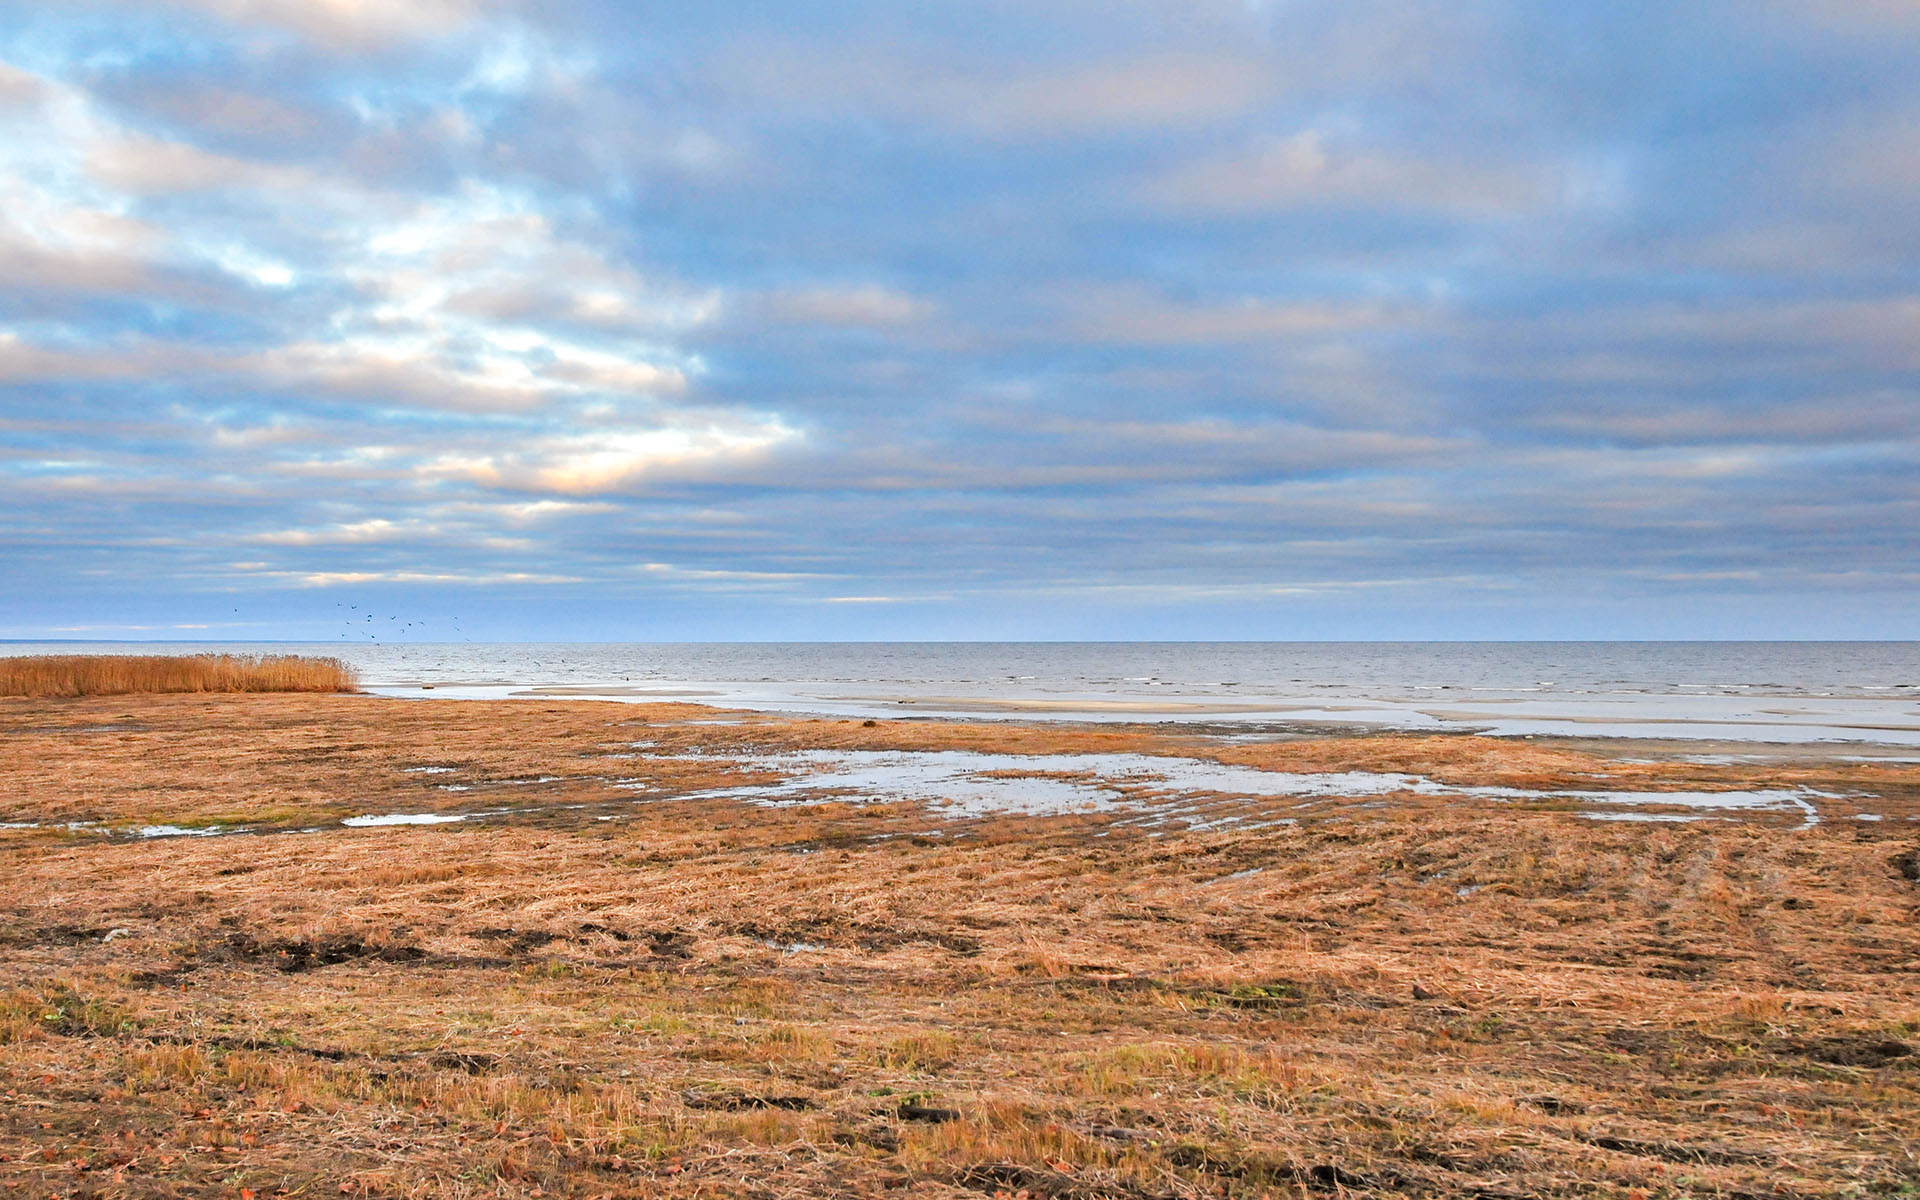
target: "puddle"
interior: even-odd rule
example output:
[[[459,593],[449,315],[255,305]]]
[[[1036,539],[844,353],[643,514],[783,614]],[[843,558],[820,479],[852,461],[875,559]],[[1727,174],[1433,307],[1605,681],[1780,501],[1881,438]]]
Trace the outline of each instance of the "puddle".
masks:
[[[1835,793],[1799,788],[1711,791],[1534,790],[1496,786],[1455,786],[1417,775],[1386,772],[1276,772],[1192,758],[1117,753],[1026,755],[969,751],[816,750],[740,756],[717,750],[677,761],[734,764],[748,770],[782,776],[781,781],[666,795],[676,800],[729,799],[776,806],[845,801],[860,803],[917,802],[950,819],[1012,814],[1042,817],[1084,813],[1114,813],[1123,825],[1160,826],[1176,822],[1187,830],[1266,828],[1295,820],[1239,807],[1240,801],[1292,799],[1305,809],[1322,800],[1352,801],[1361,807],[1381,807],[1394,795],[1561,804],[1587,819],[1674,822],[1737,814],[1795,814],[1807,828],[1821,821],[1813,800],[1850,798]],[[245,826],[193,828],[162,824],[116,829],[97,822],[68,822],[69,831],[143,839],[229,836],[257,831]],[[441,825],[494,816],[507,809],[456,813],[396,813],[357,815],[338,822],[348,828]],[[662,794],[660,785],[636,777],[606,780],[615,790]],[[560,781],[568,777],[541,776],[491,782],[485,786],[526,786]],[[7,822],[0,829],[54,828],[31,822]],[[473,790],[474,784],[441,784],[449,793]],[[452,768],[414,767],[415,773],[435,773]],[[1880,821],[1880,814],[1860,813],[1855,820]]]
[[[786,955],[813,952],[819,952],[828,949],[827,945],[802,941],[782,942],[771,939],[762,939],[762,944],[768,948],[777,950]]]
[[[187,827],[168,824],[157,824],[129,827],[115,827],[99,821],[70,821],[63,823],[17,822],[0,822],[0,830],[64,829],[70,832],[145,839],[155,839],[179,837],[216,837],[252,832],[249,826],[230,827],[218,825]]]
[[[483,788],[527,787],[557,782],[565,782],[574,777],[546,775],[534,777],[491,779],[469,784],[446,784],[436,785],[440,790],[450,792],[465,792]]]
[[[241,831],[227,829],[217,825],[197,828],[190,828],[161,824],[142,826],[132,830],[133,835],[145,839],[175,837],[208,837]]]
[[[1189,832],[1200,832],[1229,829],[1251,831],[1299,824],[1298,820],[1293,818],[1282,818],[1267,820],[1250,820],[1240,815],[1231,815],[1208,820],[1194,820],[1189,818],[1184,821],[1184,831]],[[1164,817],[1131,823],[1151,825],[1164,823]],[[1155,837],[1163,835],[1156,832]]]
[[[1236,872],[1207,881],[1207,886],[1224,883],[1256,876],[1262,873],[1265,868],[1251,868]]]
[[[1024,755],[961,751],[816,750],[731,758],[746,768],[788,776],[783,782],[708,790],[688,798],[726,797],[773,805],[814,803],[838,799],[925,802],[954,817],[1002,813],[1045,815],[1165,806],[1208,797],[1252,799],[1296,798],[1356,799],[1404,794],[1518,801],[1569,801],[1585,805],[1676,806],[1708,811],[1798,811],[1808,826],[1820,820],[1808,797],[1838,798],[1808,789],[1647,792],[1603,790],[1540,791],[1500,786],[1455,786],[1411,774],[1379,772],[1290,773],[1263,770],[1196,759],[1119,753]],[[1606,814],[1611,819],[1632,819],[1644,814]]]
[[[1117,787],[1091,781],[1095,774],[1125,774],[1109,760],[1137,757],[1116,755],[1052,755],[1030,756],[959,751],[805,751],[732,760],[752,769],[789,776],[781,783],[714,789],[694,794],[693,798],[739,798],[766,804],[802,804],[849,798],[864,801],[916,801],[932,804],[957,817],[996,813],[1057,814],[1076,811],[1112,811],[1125,796]],[[1161,776],[1136,776],[1128,782],[1148,782]]]

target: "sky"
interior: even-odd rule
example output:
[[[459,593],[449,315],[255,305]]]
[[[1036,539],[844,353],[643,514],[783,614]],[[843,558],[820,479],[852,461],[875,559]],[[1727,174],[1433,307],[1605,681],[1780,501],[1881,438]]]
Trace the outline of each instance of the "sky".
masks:
[[[512,640],[1727,638],[1920,638],[1920,0],[1394,0],[979,0],[654,3],[641,0],[0,0],[0,638],[336,639],[370,608],[417,622],[414,636]]]

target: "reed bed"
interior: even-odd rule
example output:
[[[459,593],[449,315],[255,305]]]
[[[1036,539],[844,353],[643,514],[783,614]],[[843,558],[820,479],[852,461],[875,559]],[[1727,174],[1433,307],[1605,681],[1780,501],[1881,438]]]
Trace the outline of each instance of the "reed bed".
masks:
[[[356,677],[349,666],[337,658],[290,655],[203,654],[175,656],[88,655],[29,656],[0,658],[0,696],[73,697],[150,693],[183,693],[346,692],[356,689]]]

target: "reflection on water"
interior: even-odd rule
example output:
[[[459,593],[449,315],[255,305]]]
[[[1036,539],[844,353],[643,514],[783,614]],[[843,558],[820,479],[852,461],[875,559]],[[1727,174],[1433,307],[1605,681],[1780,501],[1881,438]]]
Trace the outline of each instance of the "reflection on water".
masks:
[[[1835,797],[1808,789],[1786,788],[1727,791],[1532,790],[1500,786],[1462,786],[1402,773],[1356,771],[1319,773],[1275,772],[1196,759],[1121,753],[1016,755],[969,751],[813,750],[754,756],[726,755],[748,769],[785,775],[782,782],[708,790],[695,796],[736,798],[769,805],[852,799],[871,802],[918,801],[955,817],[1001,814],[1051,815],[1135,808],[1170,817],[1187,802],[1217,799],[1358,799],[1402,795],[1525,801],[1565,801],[1581,805],[1655,805],[1713,811],[1795,811],[1810,825],[1820,820],[1810,799]]]

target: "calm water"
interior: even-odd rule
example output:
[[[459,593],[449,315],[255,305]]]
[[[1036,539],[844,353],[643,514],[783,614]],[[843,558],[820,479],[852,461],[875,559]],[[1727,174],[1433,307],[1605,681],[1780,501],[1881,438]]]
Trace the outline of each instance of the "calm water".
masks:
[[[1480,728],[1503,734],[1554,733],[1789,742],[1851,740],[1920,747],[1920,643],[769,643],[755,644],[17,644],[0,645],[0,653],[260,651],[336,654],[354,664],[369,690],[416,697],[594,696],[633,699],[681,699],[708,704],[836,715],[947,715],[1236,723],[1349,722],[1408,728]]]

